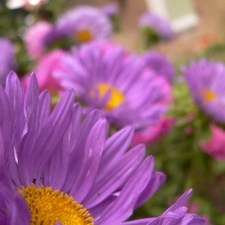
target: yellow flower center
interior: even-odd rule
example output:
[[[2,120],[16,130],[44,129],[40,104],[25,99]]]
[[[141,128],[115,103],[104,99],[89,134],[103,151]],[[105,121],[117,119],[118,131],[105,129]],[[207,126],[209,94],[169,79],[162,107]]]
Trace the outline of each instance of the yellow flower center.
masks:
[[[91,41],[93,39],[93,35],[92,34],[89,30],[85,29],[78,31],[75,36],[76,41],[80,42],[78,43],[83,43]]]
[[[201,95],[203,99],[203,103],[206,104],[211,102],[217,98],[217,96],[213,91],[206,89],[204,89],[200,91],[200,95]]]
[[[41,188],[36,188],[34,184],[32,184],[25,188],[23,187],[17,191],[23,196],[27,204],[31,214],[31,220],[30,225],[55,225],[56,221],[64,225],[94,225],[94,220],[90,215],[88,211],[66,194],[57,190],[53,192],[51,187],[46,187],[42,186]]]
[[[109,90],[110,92],[110,96],[108,101],[105,107],[105,109],[110,111],[118,107],[123,103],[124,103],[125,99],[124,95],[116,88],[111,86],[107,84],[99,84],[97,87],[97,88],[99,92],[99,98],[102,99]]]

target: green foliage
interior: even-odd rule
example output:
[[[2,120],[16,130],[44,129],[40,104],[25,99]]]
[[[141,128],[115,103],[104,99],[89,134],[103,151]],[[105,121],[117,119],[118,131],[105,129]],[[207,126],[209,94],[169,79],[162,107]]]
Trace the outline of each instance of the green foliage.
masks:
[[[159,40],[160,40],[158,35],[151,29],[147,27],[146,28],[142,28],[141,31],[142,35],[145,48],[147,49],[153,45],[159,42]]]

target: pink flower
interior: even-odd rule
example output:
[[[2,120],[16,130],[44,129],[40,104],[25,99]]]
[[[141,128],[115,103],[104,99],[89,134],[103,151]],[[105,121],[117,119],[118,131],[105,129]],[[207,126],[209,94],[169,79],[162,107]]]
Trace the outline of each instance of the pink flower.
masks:
[[[139,132],[136,132],[133,139],[132,144],[132,146],[134,146],[138,144],[143,143],[149,146],[158,142],[162,136],[163,136],[170,132],[170,131],[173,126],[175,121],[174,118],[162,118],[155,126],[151,126],[144,130]]]
[[[202,141],[200,142],[200,146],[202,150],[203,151],[207,153],[217,160],[225,160],[225,133],[222,129],[218,128],[215,124],[211,124],[210,126],[212,134],[211,140],[207,143],[206,143]]]
[[[34,60],[40,59],[40,58],[44,53],[45,51],[44,38],[48,32],[50,32],[52,28],[52,26],[50,23],[42,21],[43,22],[38,22],[38,23],[28,28],[25,34],[24,39],[29,56]]]
[[[39,90],[42,91],[46,89],[47,89],[54,93],[58,93],[64,89],[60,86],[59,78],[57,78],[53,75],[55,71],[59,71],[62,70],[60,63],[60,62],[63,57],[67,57],[69,55],[65,52],[60,50],[55,50],[50,53],[41,59],[37,66],[35,70],[34,70],[37,76],[38,81],[39,85]],[[28,82],[30,78],[29,76],[26,76],[22,81],[23,86],[26,88],[28,84]]]

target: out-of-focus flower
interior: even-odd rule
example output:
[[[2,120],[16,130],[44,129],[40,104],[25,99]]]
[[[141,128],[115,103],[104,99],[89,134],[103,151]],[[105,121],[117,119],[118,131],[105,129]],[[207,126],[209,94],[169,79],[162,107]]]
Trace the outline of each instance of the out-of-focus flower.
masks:
[[[182,71],[184,75],[194,102],[209,116],[216,122],[225,123],[225,83],[223,82],[225,78],[225,68],[224,64],[219,62],[207,61],[203,59],[198,62],[191,62],[190,67],[182,67]]]
[[[58,93],[63,90],[62,86],[60,84],[59,80],[53,76],[54,71],[57,70],[61,70],[60,62],[63,58],[68,56],[68,53],[65,52],[60,50],[54,50],[48,54],[43,57],[42,58],[38,63],[35,69],[34,70],[37,76],[39,88],[40,91],[47,89],[52,93]],[[26,89],[28,85],[30,77],[28,74],[26,77],[22,79],[22,83],[25,88]]]
[[[208,35],[203,35],[205,36],[200,37],[198,44],[200,49],[204,51],[205,50],[207,49],[215,43],[216,43],[216,38]]]
[[[70,73],[55,73],[56,76],[60,77],[63,86],[67,89],[73,88],[79,97],[79,100],[87,105],[87,112],[95,108],[100,108],[108,120],[117,127],[123,127],[127,125],[133,125],[137,130],[157,123],[164,113],[166,109],[166,103],[161,101],[165,99],[163,82],[158,82],[159,78],[151,74],[146,68],[143,60],[134,55],[129,55],[120,47],[106,44],[104,43],[93,43],[91,44],[84,45],[78,50],[74,50],[74,56],[63,61],[63,68],[67,68]]]
[[[110,3],[101,8],[100,9],[103,14],[109,18],[112,24],[114,32],[115,31],[119,31],[120,29],[120,23],[119,12],[119,8],[117,4],[115,3]]]
[[[147,46],[148,46],[153,43],[157,43],[160,40],[169,40],[173,38],[174,34],[170,25],[169,22],[158,16],[154,14],[150,13],[146,13],[142,15],[139,20],[139,26],[142,32]]]
[[[0,50],[1,48],[0,55],[0,85],[4,86],[5,85],[5,81],[8,74],[11,70],[15,70],[16,66],[16,62],[14,54],[14,50],[13,46],[10,41],[4,38],[0,38]]]
[[[114,3],[110,3],[106,5],[101,8],[100,9],[102,13],[106,15],[106,16],[110,18],[118,15],[119,11],[118,5]]]
[[[50,23],[42,21],[43,22],[38,22],[38,23],[28,28],[25,34],[24,39],[29,56],[34,60],[40,59],[43,55],[46,49],[46,47],[44,43],[44,39],[47,34],[52,30],[52,26]]]
[[[225,143],[225,131],[224,131],[216,126],[215,124],[211,124],[210,126],[211,130],[211,138],[209,142],[207,143],[203,141],[200,142],[200,146],[202,150],[203,151],[207,153],[217,160],[225,161],[225,147],[224,149]]]
[[[142,131],[138,132],[135,133],[134,138],[132,144],[132,146],[134,146],[141,143],[145,144],[148,146],[149,146],[158,142],[160,139],[162,137],[171,131],[172,126],[173,128],[174,123],[174,119],[172,118],[164,118],[160,120],[156,125],[150,126],[146,129]]]
[[[172,65],[171,64],[162,54],[154,52],[149,52],[143,55],[143,60],[145,60],[147,68],[148,67],[152,70],[158,75],[162,76],[166,78],[168,82],[172,83],[174,75],[175,75],[175,71]]]
[[[8,0],[6,4],[9,9],[14,9],[23,7],[28,9],[37,8],[44,4],[47,1],[45,0]]]
[[[60,40],[69,39],[78,44],[94,41],[109,39],[111,35],[112,31],[112,26],[108,17],[104,15],[101,11],[94,7],[88,6],[81,6],[83,7],[78,7],[68,12],[59,18],[54,27],[51,33],[45,38],[45,42],[46,46],[48,46]]]
[[[128,126],[107,139],[109,129],[108,124],[98,111],[92,111],[82,123],[82,114],[80,106],[74,103],[74,91],[67,92],[51,113],[51,99],[49,94],[46,90],[39,97],[37,79],[32,76],[25,94],[15,73],[10,73],[6,81],[5,89],[0,86],[0,106],[1,110],[0,125],[0,141],[2,157],[0,161],[0,210],[1,214],[0,223],[6,225],[12,225],[47,224],[51,225],[60,224],[82,224],[89,225],[134,224],[153,225],[168,221],[167,225],[174,224],[204,225],[204,220],[193,214],[188,214],[185,205],[190,197],[192,191],[187,191],[182,197],[161,216],[157,218],[150,218],[125,222],[132,214],[135,209],[141,205],[155,193],[163,183],[165,178],[164,174],[154,171],[154,160],[152,156],[145,157],[145,149],[143,145],[136,146],[128,151],[133,134],[133,129]]]

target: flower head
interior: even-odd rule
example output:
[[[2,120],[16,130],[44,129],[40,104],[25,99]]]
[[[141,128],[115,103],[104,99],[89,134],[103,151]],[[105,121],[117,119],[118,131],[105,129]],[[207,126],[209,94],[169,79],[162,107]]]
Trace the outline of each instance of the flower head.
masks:
[[[74,42],[79,44],[94,41],[104,40],[110,38],[112,30],[112,26],[109,19],[99,10],[93,7],[89,6],[81,6],[83,7],[78,7],[68,12],[59,18],[59,19],[56,23],[54,28],[50,34],[46,36],[45,40],[45,44],[48,45],[62,39],[69,39],[74,41]]]
[[[4,86],[5,85],[5,81],[6,77],[10,71],[11,70],[15,70],[16,66],[16,62],[14,54],[14,49],[10,41],[6,39],[2,38],[0,38],[0,50],[1,48],[0,55],[0,85]]]
[[[212,125],[210,126],[212,135],[210,140],[209,143],[206,143],[202,141],[200,142],[200,146],[203,151],[207,153],[213,157],[217,160],[225,161],[225,151],[224,147],[225,143],[225,132],[221,129],[215,125],[214,124],[210,124]]]
[[[191,62],[190,67],[183,67],[182,70],[189,88],[190,92],[195,103],[210,117],[216,122],[225,123],[225,85],[223,81],[225,77],[225,67],[223,63],[210,61],[203,59],[198,62]]]
[[[166,78],[168,82],[172,83],[175,72],[173,67],[171,64],[162,54],[154,52],[149,52],[143,55],[143,59],[146,63],[146,66],[158,75],[162,76]]]
[[[44,39],[48,33],[52,30],[52,26],[50,23],[42,21],[43,22],[38,22],[38,23],[28,28],[24,36],[24,41],[26,45],[27,50],[30,57],[35,60],[40,59],[43,55],[46,49],[46,47],[44,43]]]
[[[163,82],[160,82],[158,77],[156,77],[147,70],[143,61],[135,55],[129,55],[121,48],[117,46],[100,43],[93,43],[91,44],[84,45],[78,50],[74,50],[74,56],[64,60],[62,68],[66,68],[71,72],[65,73],[59,72],[54,75],[60,77],[62,84],[62,86],[68,89],[73,88],[79,97],[79,100],[87,105],[87,112],[95,108],[99,108],[110,122],[118,127],[123,127],[127,125],[132,125],[137,129],[139,129],[158,122],[158,121],[164,113],[167,105],[164,101],[165,95]]]
[[[164,174],[154,171],[154,162],[151,156],[145,157],[145,149],[141,144],[127,151],[133,134],[133,129],[128,126],[107,139],[108,124],[98,111],[91,112],[83,122],[81,122],[82,113],[79,105],[73,105],[74,95],[72,91],[66,93],[56,107],[51,112],[50,94],[46,91],[38,95],[38,87],[36,77],[32,76],[25,95],[17,77],[13,72],[7,78],[5,90],[0,86],[0,105],[1,109],[0,124],[0,144],[1,148],[0,173],[0,181],[1,185],[0,194],[0,224],[13,225],[46,224],[50,225],[61,224],[109,225],[114,224],[141,224],[145,225],[167,220],[174,224],[183,224],[184,217],[190,225],[197,221],[199,225],[204,225],[203,220],[193,215],[186,214],[186,208],[182,207],[190,197],[191,191],[186,192],[176,204],[170,208],[160,218],[151,218],[124,223],[134,210],[154,194],[162,184],[165,178]]]
[[[149,29],[156,34],[159,39],[167,40],[171,39],[174,35],[174,34],[170,25],[169,22],[162,18],[154,14],[150,13],[146,13],[142,15],[139,21],[139,26],[141,29],[145,29],[145,28]]]

